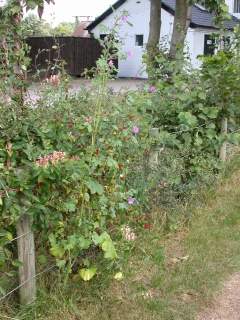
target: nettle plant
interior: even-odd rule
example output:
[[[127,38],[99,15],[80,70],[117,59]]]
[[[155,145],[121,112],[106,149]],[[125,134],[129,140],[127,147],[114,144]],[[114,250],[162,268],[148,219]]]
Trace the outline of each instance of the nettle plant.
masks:
[[[66,87],[61,85],[61,75],[57,81],[50,80],[43,85],[47,88],[33,108],[31,104],[25,103],[24,111],[12,101],[6,108],[5,104],[0,105],[1,114],[0,127],[1,132],[0,143],[0,246],[1,250],[0,265],[3,271],[7,262],[12,263],[15,257],[13,247],[8,242],[15,236],[15,226],[23,213],[29,215],[33,222],[38,258],[42,263],[47,262],[51,256],[55,258],[57,266],[68,274],[77,271],[83,280],[90,280],[97,271],[97,262],[102,257],[113,264],[117,259],[119,254],[112,237],[121,237],[121,226],[125,224],[131,216],[139,213],[140,207],[136,200],[137,190],[131,189],[127,181],[132,162],[142,150],[141,143],[147,136],[147,130],[139,127],[139,116],[125,101],[124,97],[115,98],[106,91],[106,80],[112,77],[112,72],[115,68],[112,61],[116,55],[114,51],[118,45],[111,36],[110,41],[106,46],[95,70],[94,89],[89,92],[83,91],[75,96],[66,94]]]

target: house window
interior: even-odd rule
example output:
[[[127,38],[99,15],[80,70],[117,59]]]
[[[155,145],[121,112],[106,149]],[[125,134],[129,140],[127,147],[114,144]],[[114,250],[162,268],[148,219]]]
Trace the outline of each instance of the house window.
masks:
[[[204,55],[213,55],[215,52],[215,40],[212,35],[208,34],[205,34],[204,39]]]
[[[240,0],[234,0],[234,13],[240,13]]]
[[[142,48],[144,41],[144,36],[142,35],[136,35],[135,38],[135,42],[136,46],[141,46]]]

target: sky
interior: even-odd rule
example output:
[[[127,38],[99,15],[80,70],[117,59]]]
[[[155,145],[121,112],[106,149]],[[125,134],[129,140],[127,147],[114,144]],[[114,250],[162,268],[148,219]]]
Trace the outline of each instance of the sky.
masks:
[[[74,16],[78,15],[79,16],[90,16],[94,18],[98,16],[117,0],[55,0],[55,5],[48,5],[46,4],[43,16],[43,20],[44,19],[54,24],[58,24],[59,22],[66,21],[74,21]]]

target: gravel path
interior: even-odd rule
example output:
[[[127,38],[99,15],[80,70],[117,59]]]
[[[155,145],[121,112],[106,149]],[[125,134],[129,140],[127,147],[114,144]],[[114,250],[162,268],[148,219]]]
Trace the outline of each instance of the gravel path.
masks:
[[[115,93],[123,93],[127,91],[133,91],[142,90],[147,83],[147,81],[142,79],[117,79],[115,80],[109,80],[107,84],[107,87],[113,91]],[[91,89],[92,87],[92,82],[93,81],[80,78],[78,79],[72,79],[70,80],[69,89],[70,93],[76,93],[80,90],[85,88],[87,89]],[[30,87],[28,91],[28,100],[30,100],[34,102],[39,98],[39,91],[40,85],[37,83],[33,83]]]
[[[146,80],[138,79],[118,79],[114,80],[109,80],[107,86],[115,92],[118,92],[132,90],[141,90],[147,82]],[[79,90],[80,88],[84,87],[91,88],[91,80],[81,79],[74,79],[70,81],[70,86],[72,91],[75,92]]]
[[[225,282],[223,288],[219,294],[215,299],[211,308],[208,309],[198,316],[196,320],[240,320],[240,273],[235,273],[229,280]]]

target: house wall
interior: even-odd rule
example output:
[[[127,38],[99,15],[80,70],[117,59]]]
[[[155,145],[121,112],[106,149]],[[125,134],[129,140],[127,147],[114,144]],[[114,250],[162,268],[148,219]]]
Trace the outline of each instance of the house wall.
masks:
[[[123,48],[122,48],[125,58],[119,60],[119,70],[118,77],[129,77],[146,78],[147,76],[144,65],[142,61],[142,57],[145,50],[145,46],[147,42],[149,33],[150,7],[150,0],[144,0],[138,1],[136,0],[129,0],[112,14],[105,19],[102,24],[97,25],[92,31],[95,37],[99,38],[101,34],[107,34],[106,28],[111,29],[114,25],[115,19],[128,11],[129,17],[128,19],[132,26],[126,23],[123,23],[118,36],[123,40]],[[193,67],[198,67],[200,63],[196,56],[203,54],[204,42],[204,33],[211,33],[211,30],[202,30],[189,28],[186,39],[186,50],[189,54]],[[169,42],[171,38],[172,29],[174,18],[175,17],[163,9],[162,12],[161,40],[169,46]],[[144,34],[144,47],[139,47],[135,45],[135,34]]]
[[[228,8],[228,12],[232,14],[238,18],[240,18],[240,13],[235,13],[234,10],[234,0],[225,0],[226,5],[227,3]]]
[[[234,0],[225,0],[225,2],[228,7],[228,9],[229,13],[233,13],[234,7]]]
[[[188,33],[192,32],[191,51],[191,60],[193,67],[197,68],[201,66],[201,62],[198,58],[199,55],[203,55],[204,51],[204,36],[207,34],[212,34],[214,30],[210,29],[206,29],[196,28],[197,29],[193,29]]]

